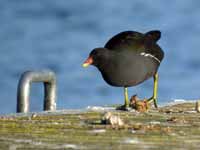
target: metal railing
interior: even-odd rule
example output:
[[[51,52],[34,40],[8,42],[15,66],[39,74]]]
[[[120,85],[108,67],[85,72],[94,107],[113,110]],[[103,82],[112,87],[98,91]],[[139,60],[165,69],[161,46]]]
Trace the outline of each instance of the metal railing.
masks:
[[[29,112],[29,99],[31,83],[34,82],[43,82],[44,84],[44,93],[45,91],[44,98],[44,110],[52,110],[50,111],[56,110],[56,76],[54,72],[47,70],[43,70],[45,71],[27,71],[23,73],[20,79],[18,84],[17,95],[17,112],[25,112],[23,113]]]

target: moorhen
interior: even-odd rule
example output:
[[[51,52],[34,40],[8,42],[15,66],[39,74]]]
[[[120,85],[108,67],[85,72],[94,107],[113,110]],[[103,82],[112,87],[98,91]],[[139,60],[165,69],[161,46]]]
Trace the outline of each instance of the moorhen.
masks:
[[[129,106],[128,92],[127,87],[134,86],[139,84],[153,76],[154,80],[153,96],[147,100],[150,102],[154,101],[154,105],[157,109],[157,96],[158,78],[158,74],[157,72],[160,64],[164,56],[164,52],[157,43],[161,36],[161,32],[157,30],[153,31],[150,31],[144,34],[139,32],[133,31],[125,31],[118,34],[113,37],[106,43],[104,47],[96,48],[92,50],[87,59],[83,64],[83,67],[88,67],[89,65],[93,65],[97,67],[101,73],[103,78],[108,84],[113,86],[124,87],[125,104],[119,108],[127,110]]]

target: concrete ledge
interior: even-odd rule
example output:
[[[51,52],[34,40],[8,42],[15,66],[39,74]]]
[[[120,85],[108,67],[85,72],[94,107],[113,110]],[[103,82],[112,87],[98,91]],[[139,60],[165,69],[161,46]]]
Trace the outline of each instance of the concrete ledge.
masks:
[[[145,113],[116,111],[112,108],[96,107],[92,107],[82,110],[64,110],[52,112],[32,113],[25,114],[21,113],[16,115],[14,114],[4,116],[0,116],[0,149],[94,149],[98,150],[107,149],[124,149],[128,150],[137,149],[161,149],[165,150],[182,149],[200,149],[199,141],[200,139],[200,113],[195,112],[195,103],[182,103],[162,107],[157,110],[153,109]],[[100,122],[104,113],[108,111],[124,120],[125,124],[121,127],[103,124]]]

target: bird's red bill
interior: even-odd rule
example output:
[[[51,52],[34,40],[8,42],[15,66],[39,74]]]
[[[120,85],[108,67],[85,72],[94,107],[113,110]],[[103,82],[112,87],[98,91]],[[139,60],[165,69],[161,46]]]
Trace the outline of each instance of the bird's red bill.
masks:
[[[84,62],[82,66],[85,67],[87,67],[93,63],[93,61],[92,57],[88,57],[85,62]]]

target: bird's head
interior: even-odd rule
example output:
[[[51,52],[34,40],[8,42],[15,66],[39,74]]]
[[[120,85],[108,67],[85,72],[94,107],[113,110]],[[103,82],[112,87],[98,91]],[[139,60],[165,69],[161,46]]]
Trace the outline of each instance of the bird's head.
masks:
[[[108,51],[108,49],[104,48],[97,48],[93,49],[90,53],[89,56],[82,65],[82,66],[86,68],[87,67],[90,65],[98,66],[98,64],[99,64],[106,58]]]

